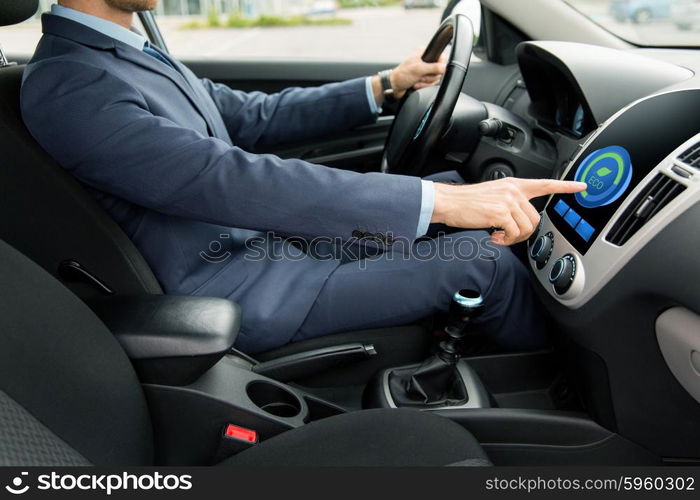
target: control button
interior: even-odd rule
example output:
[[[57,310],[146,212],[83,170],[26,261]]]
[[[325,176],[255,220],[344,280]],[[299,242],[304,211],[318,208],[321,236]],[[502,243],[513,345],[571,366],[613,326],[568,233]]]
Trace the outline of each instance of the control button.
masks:
[[[596,231],[594,227],[590,225],[587,221],[581,220],[575,229],[578,234],[587,242],[591,239],[595,232]]]
[[[581,216],[576,212],[572,209],[568,211],[564,217],[565,221],[573,228],[575,228],[581,220]]]
[[[555,212],[557,212],[560,216],[564,217],[567,212],[568,212],[570,208],[568,204],[562,200],[559,200],[556,204],[554,208]]]
[[[576,262],[574,256],[570,254],[568,254],[557,260],[550,271],[549,280],[554,286],[555,292],[560,295],[565,294],[570,288],[576,275]]]
[[[678,166],[672,166],[672,171],[678,175],[684,178],[689,178],[693,175],[692,174],[686,170]]]
[[[538,269],[543,269],[548,262],[551,256],[553,248],[553,235],[551,232],[538,238],[532,246],[530,250],[530,256],[535,262]]]

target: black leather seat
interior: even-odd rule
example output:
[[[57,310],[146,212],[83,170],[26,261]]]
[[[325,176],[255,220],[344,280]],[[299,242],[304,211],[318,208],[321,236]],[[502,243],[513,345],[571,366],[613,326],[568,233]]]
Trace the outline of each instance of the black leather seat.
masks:
[[[150,416],[143,391],[126,355],[109,331],[79,299],[25,256],[0,241],[0,408],[0,466],[153,465],[154,445]],[[332,417],[282,434],[226,461],[221,465],[357,465],[392,466],[487,465],[488,461],[477,441],[462,427],[444,418],[412,410],[371,410]],[[364,438],[358,440],[358,430]]]

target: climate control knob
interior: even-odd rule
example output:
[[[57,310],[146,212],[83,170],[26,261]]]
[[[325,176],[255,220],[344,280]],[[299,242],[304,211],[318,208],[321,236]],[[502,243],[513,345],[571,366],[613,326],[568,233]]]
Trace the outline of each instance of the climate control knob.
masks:
[[[548,233],[545,235],[541,236],[535,240],[530,249],[530,256],[535,262],[538,269],[543,269],[549,260],[553,249],[553,233]]]
[[[553,265],[549,275],[549,280],[553,285],[556,293],[563,296],[571,287],[576,275],[576,261],[573,255],[568,254],[557,260]]]

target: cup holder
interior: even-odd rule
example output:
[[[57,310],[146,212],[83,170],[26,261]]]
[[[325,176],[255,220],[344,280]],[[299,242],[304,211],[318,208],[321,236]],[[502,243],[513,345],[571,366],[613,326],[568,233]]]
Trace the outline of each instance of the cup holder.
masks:
[[[247,395],[254,404],[265,412],[278,417],[289,418],[297,416],[301,411],[301,403],[297,397],[289,391],[279,386],[263,381],[257,381],[249,384],[246,388]]]

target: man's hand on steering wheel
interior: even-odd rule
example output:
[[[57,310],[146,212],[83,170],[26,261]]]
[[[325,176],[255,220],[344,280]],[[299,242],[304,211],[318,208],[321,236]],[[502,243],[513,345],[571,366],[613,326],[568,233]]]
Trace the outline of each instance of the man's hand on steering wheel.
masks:
[[[382,161],[381,172],[418,176],[422,175],[424,165],[446,129],[462,91],[470,63],[474,39],[472,24],[468,18],[462,15],[455,15],[449,17],[443,22],[423,53],[414,55],[392,72],[391,83],[384,72],[380,74],[380,83],[383,90],[387,92],[390,82],[394,91],[394,97],[401,98],[401,103],[388,135]],[[448,58],[441,57],[451,44]],[[439,81],[439,86],[431,85]]]
[[[390,78],[393,91],[393,96],[397,99],[402,99],[409,89],[417,90],[438,84],[445,73],[447,58],[443,56],[436,62],[425,62],[422,57],[424,53],[424,47],[416,52],[390,72]],[[373,77],[373,89],[378,105],[382,104],[384,100],[384,96],[382,84],[379,76]]]

